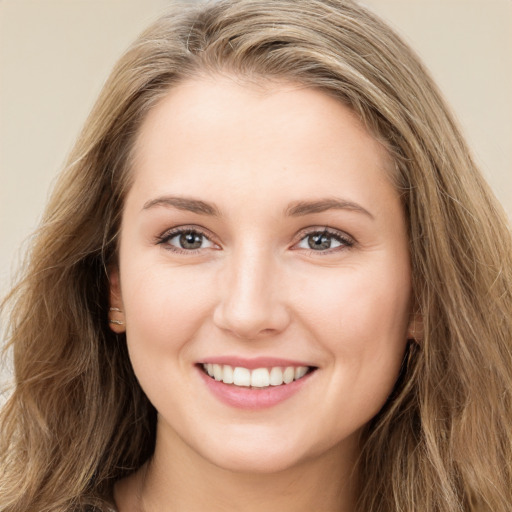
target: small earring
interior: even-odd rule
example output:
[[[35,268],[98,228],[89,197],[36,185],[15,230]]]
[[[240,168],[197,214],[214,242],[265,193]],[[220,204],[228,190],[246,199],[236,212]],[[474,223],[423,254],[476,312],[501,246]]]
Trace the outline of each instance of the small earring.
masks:
[[[109,323],[115,325],[119,326],[123,326],[124,324],[124,322],[120,320],[113,319],[109,319]],[[124,312],[119,308],[115,307],[110,307],[108,312],[122,313]]]

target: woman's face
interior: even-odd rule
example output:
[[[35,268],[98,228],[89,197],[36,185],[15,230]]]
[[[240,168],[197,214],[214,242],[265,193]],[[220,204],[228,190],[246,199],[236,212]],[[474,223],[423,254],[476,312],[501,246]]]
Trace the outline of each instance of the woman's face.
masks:
[[[390,179],[390,163],[384,149],[367,133],[350,109],[321,92],[287,83],[243,85],[225,78],[188,81],[174,88],[151,112],[141,127],[136,146],[133,185],[127,195],[121,229],[119,270],[112,273],[111,303],[123,311],[130,357],[141,386],[159,413],[157,444],[184,450],[224,468],[247,471],[277,471],[317,458],[354,452],[361,428],[381,409],[396,381],[409,332],[411,287],[407,234],[403,211]]]

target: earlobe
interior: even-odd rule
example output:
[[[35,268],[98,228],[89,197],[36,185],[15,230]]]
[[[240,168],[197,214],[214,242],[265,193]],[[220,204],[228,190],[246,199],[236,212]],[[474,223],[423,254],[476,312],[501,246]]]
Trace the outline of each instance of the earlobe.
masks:
[[[423,340],[424,330],[423,317],[418,313],[416,314],[412,314],[410,320],[407,331],[407,339],[415,341],[419,343]]]
[[[125,322],[124,309],[121,292],[119,274],[117,266],[111,268],[109,272],[109,300],[110,306],[108,316],[110,329],[115,333],[120,334],[125,332]]]

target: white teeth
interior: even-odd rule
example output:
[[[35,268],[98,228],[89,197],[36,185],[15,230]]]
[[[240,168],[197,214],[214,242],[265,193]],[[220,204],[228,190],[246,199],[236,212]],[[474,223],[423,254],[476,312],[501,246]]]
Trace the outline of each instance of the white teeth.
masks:
[[[287,384],[293,381],[293,379],[294,381],[295,371],[294,367],[286,367],[283,373],[283,380],[285,384]]]
[[[240,367],[236,367],[233,371],[233,383],[238,386],[251,386],[251,371],[248,369]]]
[[[282,385],[283,383],[283,372],[281,368],[279,367],[273,367],[270,372],[270,385],[275,386]]]
[[[228,365],[213,364],[209,363],[202,366],[208,375],[218,381],[222,381],[226,384],[233,384],[237,386],[264,388],[270,386],[278,386],[284,384],[288,384],[305,376],[308,372],[308,366],[303,366],[295,367],[291,366],[287,367],[258,368],[253,370],[241,367],[233,367]]]
[[[268,387],[270,383],[270,379],[269,372],[266,368],[259,368],[251,371],[251,386],[256,387]]]
[[[294,379],[297,380],[304,376],[307,372],[308,368],[306,367],[297,367],[296,369],[295,367],[295,372]]]
[[[222,366],[218,364],[214,364],[213,367],[213,372],[215,380],[219,381],[223,380],[223,370]]]
[[[228,365],[224,365],[223,368],[223,382],[227,384],[231,384],[234,383],[233,374],[233,369],[232,367]]]

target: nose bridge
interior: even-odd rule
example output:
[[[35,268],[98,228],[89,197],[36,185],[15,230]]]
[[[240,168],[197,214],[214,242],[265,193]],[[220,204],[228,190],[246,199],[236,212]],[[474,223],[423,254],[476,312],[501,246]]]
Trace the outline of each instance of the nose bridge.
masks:
[[[232,253],[226,260],[222,275],[220,286],[220,296],[214,317],[215,322],[220,328],[230,331],[237,336],[247,339],[253,339],[260,336],[278,332],[284,329],[288,323],[289,319],[284,297],[283,276],[279,269],[279,263],[275,256],[269,248],[261,247],[255,248],[253,244],[249,244]]]

